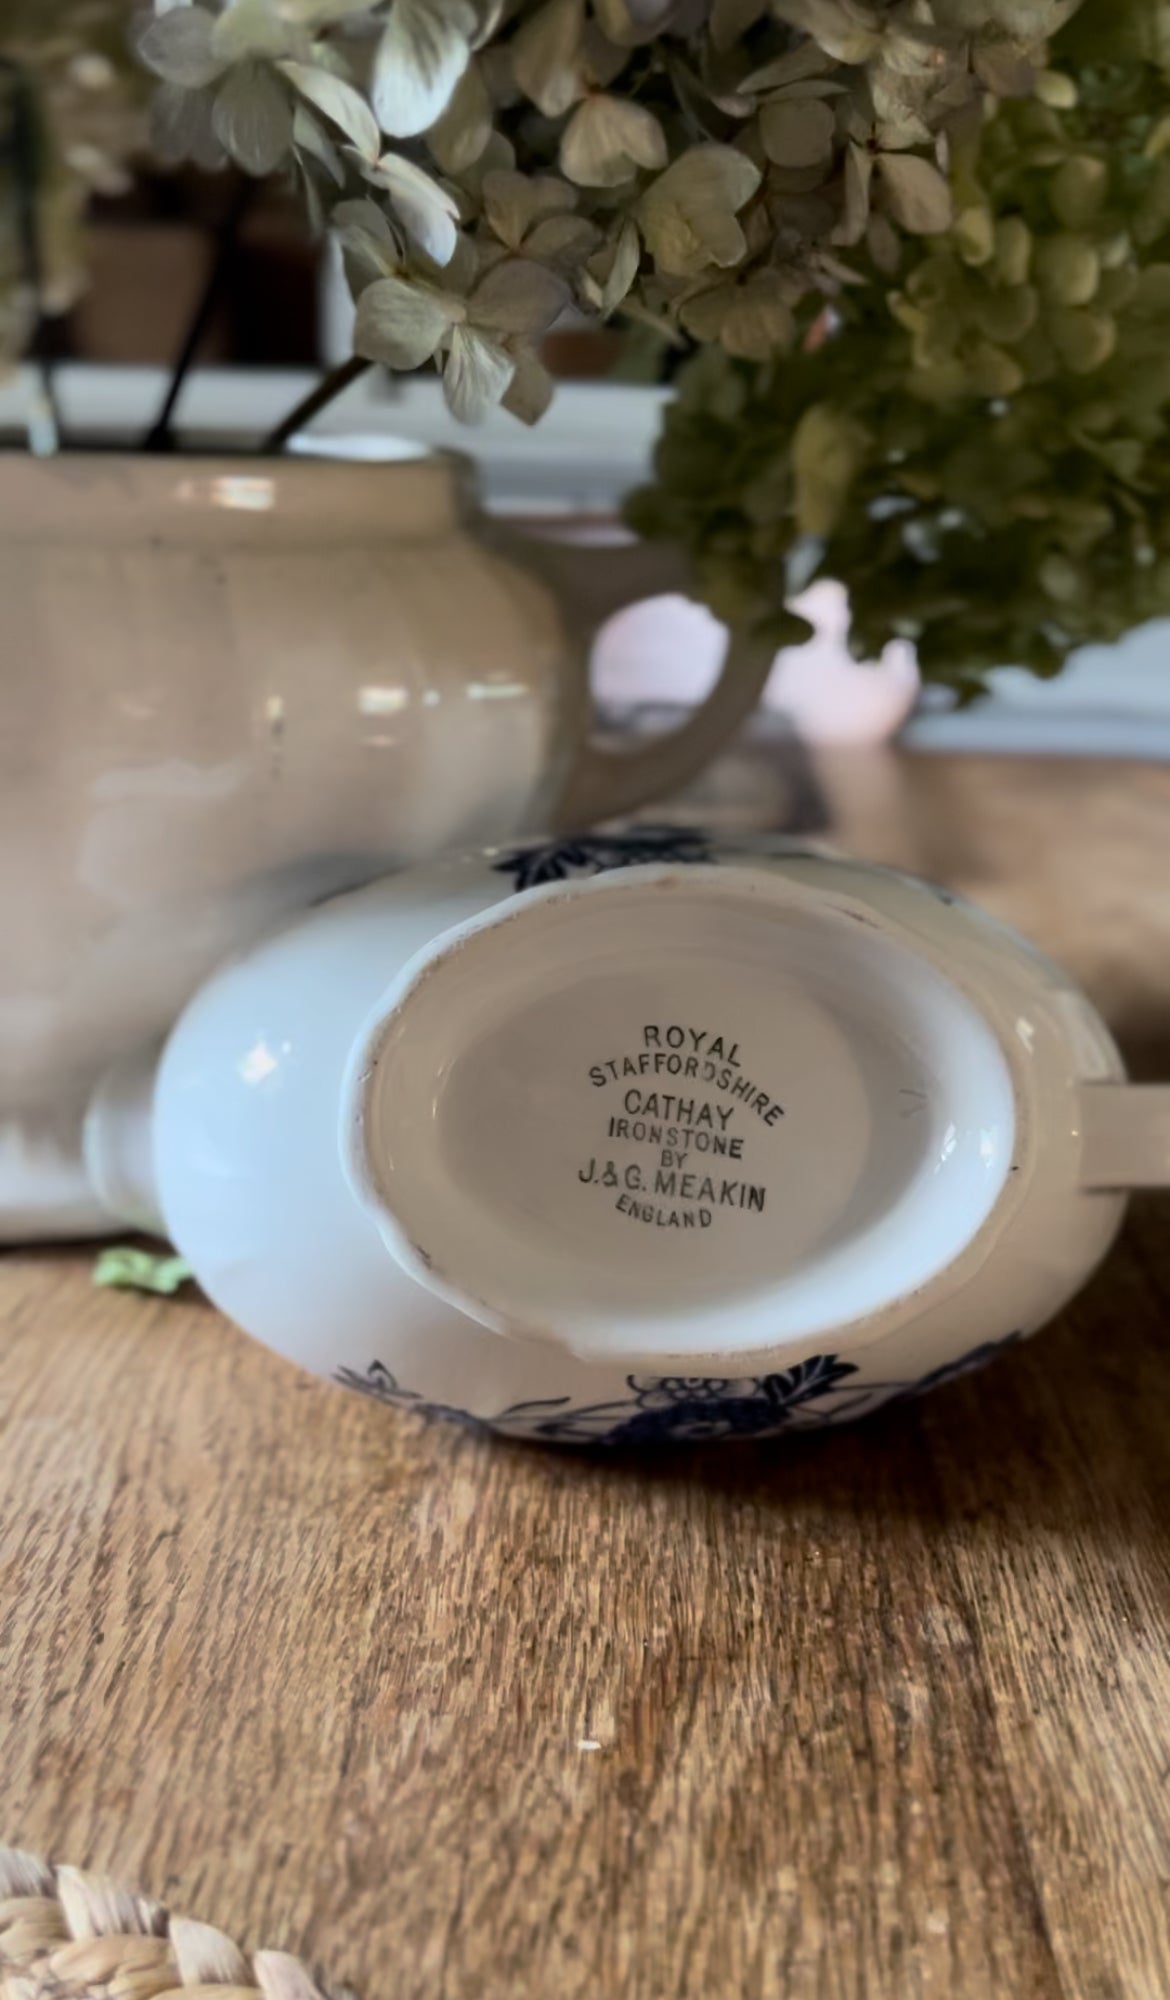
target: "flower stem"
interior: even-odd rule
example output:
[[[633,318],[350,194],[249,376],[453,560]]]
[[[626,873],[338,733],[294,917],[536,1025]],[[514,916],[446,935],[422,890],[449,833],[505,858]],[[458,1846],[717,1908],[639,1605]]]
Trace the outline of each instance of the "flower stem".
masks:
[[[278,455],[290,438],[303,428],[349,386],[363,375],[372,365],[368,360],[355,355],[331,370],[285,417],[264,439],[261,450],[264,455]]]
[[[155,422],[143,440],[142,449],[153,454],[173,451],[176,442],[172,428],[173,413],[193,361],[206,332],[228,272],[239,228],[253,195],[255,183],[241,176],[230,205],[219,228],[215,252],[205,284],[172,369],[166,393]]]

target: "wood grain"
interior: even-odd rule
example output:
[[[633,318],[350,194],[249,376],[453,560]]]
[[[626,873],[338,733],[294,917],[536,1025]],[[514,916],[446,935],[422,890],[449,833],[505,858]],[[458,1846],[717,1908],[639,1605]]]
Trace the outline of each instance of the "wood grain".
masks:
[[[622,1465],[491,1444],[348,1397],[267,1356],[202,1306],[94,1293],[82,1255],[10,1255],[0,1273],[0,1836],[121,1877],[239,1938],[296,1951],[369,2000],[1034,2000],[1165,2000],[1170,1983],[1170,1202],[1144,1198],[1109,1266],[1055,1328],[982,1374],[842,1435]],[[1065,954],[1170,1075],[1170,772],[915,760],[858,781],[833,773],[853,845],[964,882]]]

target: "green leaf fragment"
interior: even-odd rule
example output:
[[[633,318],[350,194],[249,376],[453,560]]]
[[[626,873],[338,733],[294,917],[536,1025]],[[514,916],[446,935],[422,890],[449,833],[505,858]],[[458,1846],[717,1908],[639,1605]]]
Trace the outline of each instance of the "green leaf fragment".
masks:
[[[132,1290],[167,1296],[172,1295],[193,1278],[192,1268],[185,1260],[174,1254],[153,1252],[131,1246],[111,1246],[100,1253],[95,1263],[91,1279],[96,1286]]]

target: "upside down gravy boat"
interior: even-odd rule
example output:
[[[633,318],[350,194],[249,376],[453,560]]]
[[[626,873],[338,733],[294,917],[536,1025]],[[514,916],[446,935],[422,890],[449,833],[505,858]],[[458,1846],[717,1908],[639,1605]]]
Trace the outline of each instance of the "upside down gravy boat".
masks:
[[[474,1419],[515,1438],[620,1445],[786,1431],[844,1421],[961,1371],[1044,1323],[1083,1282],[1115,1236],[1128,1187],[1170,1180],[1170,1093],[1129,1087],[1110,1033],[1071,981],[1020,938],[953,896],[903,875],[763,840],[722,845],[699,833],[656,832],[497,850],[412,871],[333,900],[218,972],[188,1006],[163,1051],[109,1073],[88,1111],[85,1151],[94,1195],[112,1218],[169,1236],[225,1313],[292,1361],[392,1403]]]

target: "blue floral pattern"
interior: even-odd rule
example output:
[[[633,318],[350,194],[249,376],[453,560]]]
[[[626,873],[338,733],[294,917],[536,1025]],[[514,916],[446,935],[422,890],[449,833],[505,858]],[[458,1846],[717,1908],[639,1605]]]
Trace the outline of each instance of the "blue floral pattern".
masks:
[[[1000,1339],[983,1343],[956,1360],[941,1365],[923,1377],[905,1393],[921,1397],[936,1388],[981,1368],[1003,1351],[1021,1342],[1024,1337],[1022,1331],[1017,1330]]]
[[[718,856],[710,835],[697,829],[668,826],[641,826],[626,834],[571,837],[519,847],[502,854],[491,864],[496,872],[511,875],[517,892],[550,883],[640,865],[659,863],[696,864],[716,862]]]
[[[393,1374],[381,1361],[374,1361],[363,1371],[340,1366],[334,1373],[334,1378],[340,1385],[380,1402],[414,1411],[419,1414],[457,1423],[465,1428],[478,1432],[491,1428],[487,1420],[477,1418],[452,1406],[428,1401],[417,1392],[402,1388]]]
[[[740,859],[798,858],[830,860],[840,858],[810,846],[806,840],[768,830],[732,835],[712,835],[709,831],[689,826],[646,824],[621,833],[572,836],[523,844],[499,854],[492,862],[493,871],[511,876],[517,892],[555,882],[648,864],[714,864]],[[870,871],[924,892],[946,906],[962,905],[966,899],[945,886],[892,867],[870,864]]]
[[[833,1421],[825,1404],[840,1393],[842,1383],[857,1373],[856,1366],[831,1355],[816,1355],[781,1373],[752,1378],[627,1377],[630,1397],[582,1408],[547,1405],[516,1405],[501,1417],[501,1424],[526,1418],[530,1436],[552,1442],[605,1445],[618,1448],[771,1436],[798,1423],[807,1426]]]
[[[461,1423],[465,1427],[546,1442],[631,1449],[665,1444],[767,1438],[795,1429],[822,1428],[919,1395],[978,1368],[1023,1337],[1015,1331],[1004,1339],[984,1343],[959,1359],[939,1366],[917,1381],[857,1382],[858,1367],[834,1354],[815,1354],[783,1371],[759,1377],[740,1378],[628,1376],[628,1395],[593,1405],[575,1406],[569,1396],[514,1404],[491,1418],[479,1419],[401,1387],[382,1362],[373,1362],[364,1372],[342,1367],[335,1377],[341,1384],[385,1403]]]

